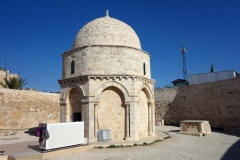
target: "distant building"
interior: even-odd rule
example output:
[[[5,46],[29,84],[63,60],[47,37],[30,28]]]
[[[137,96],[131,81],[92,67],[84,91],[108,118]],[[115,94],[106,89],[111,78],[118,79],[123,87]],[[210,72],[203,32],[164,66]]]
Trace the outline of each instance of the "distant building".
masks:
[[[187,80],[181,79],[177,79],[171,82],[172,83],[174,87],[185,86],[189,84]]]
[[[168,84],[164,85],[164,88],[170,88],[184,86],[189,85],[189,84],[188,80],[181,79],[177,79],[171,82],[173,84]]]
[[[189,75],[189,85],[191,85],[205,83],[217,81],[229,79],[234,78],[240,77],[240,74],[237,72],[233,70],[228,70],[228,71],[212,72],[208,73],[196,74]]]
[[[237,72],[233,70],[223,71],[216,72],[212,61],[210,72],[211,73],[207,73],[195,74],[189,75],[189,85],[191,85],[205,83],[217,81],[229,79],[234,78],[240,77],[240,74]]]
[[[39,91],[37,89],[33,88],[27,88],[23,90],[35,91]]]

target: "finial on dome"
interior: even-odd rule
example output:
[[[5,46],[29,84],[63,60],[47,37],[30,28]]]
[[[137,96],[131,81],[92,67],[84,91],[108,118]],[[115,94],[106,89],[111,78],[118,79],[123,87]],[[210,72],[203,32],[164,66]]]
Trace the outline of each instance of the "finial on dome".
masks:
[[[109,12],[110,11],[106,10],[106,17],[109,17]]]

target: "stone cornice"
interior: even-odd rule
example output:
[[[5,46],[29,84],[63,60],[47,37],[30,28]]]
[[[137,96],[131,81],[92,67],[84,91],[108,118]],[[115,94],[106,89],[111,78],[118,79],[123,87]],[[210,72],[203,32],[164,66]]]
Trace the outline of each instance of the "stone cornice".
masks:
[[[58,81],[60,85],[65,84],[76,83],[81,82],[85,82],[92,79],[93,80],[98,80],[96,79],[103,80],[103,79],[110,80],[121,80],[126,79],[124,80],[131,79],[134,81],[142,81],[144,83],[151,84],[155,84],[155,80],[146,78],[144,77],[137,76],[131,75],[82,75],[84,76],[80,76],[74,77],[66,78],[58,80]]]
[[[72,52],[78,51],[82,51],[80,50],[90,47],[115,47],[128,48],[140,51],[150,56],[151,56],[149,53],[143,50],[132,47],[126,46],[112,45],[87,45],[85,46],[84,46],[73,49],[66,51],[62,54],[62,56],[66,54],[68,54]]]

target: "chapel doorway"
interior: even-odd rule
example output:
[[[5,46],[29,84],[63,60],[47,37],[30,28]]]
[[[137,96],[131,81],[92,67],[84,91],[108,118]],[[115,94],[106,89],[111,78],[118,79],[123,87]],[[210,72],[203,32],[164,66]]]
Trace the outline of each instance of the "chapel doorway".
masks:
[[[125,111],[124,96],[122,92],[118,88],[114,87],[109,87],[102,91],[102,92],[99,97],[99,104],[97,113],[98,129],[99,130],[106,129],[110,129],[111,131],[112,136],[113,140],[123,140],[125,136]]]
[[[81,121],[82,121],[82,109],[81,100],[81,96],[78,90],[74,88],[72,89],[71,90],[69,94],[69,102],[70,106],[69,107],[69,112],[68,110],[69,114],[70,122]]]

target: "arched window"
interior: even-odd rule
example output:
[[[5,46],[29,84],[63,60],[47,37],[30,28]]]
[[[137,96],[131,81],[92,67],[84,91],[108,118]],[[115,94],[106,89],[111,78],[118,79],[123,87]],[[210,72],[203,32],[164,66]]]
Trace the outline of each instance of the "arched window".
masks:
[[[146,75],[146,67],[144,62],[143,65],[143,74]]]
[[[75,70],[75,64],[74,59],[71,63],[71,74],[74,74]]]

